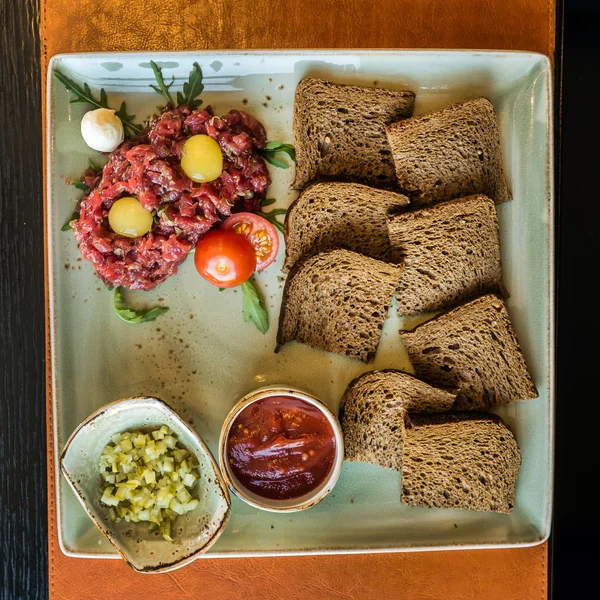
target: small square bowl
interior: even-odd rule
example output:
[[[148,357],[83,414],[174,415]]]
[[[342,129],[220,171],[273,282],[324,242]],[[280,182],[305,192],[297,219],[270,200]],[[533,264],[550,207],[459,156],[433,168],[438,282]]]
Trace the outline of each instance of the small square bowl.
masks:
[[[217,539],[224,529],[230,514],[230,497],[218,467],[212,455],[199,435],[187,424],[163,401],[152,397],[134,397],[113,402],[99,409],[78,426],[67,442],[60,458],[61,470],[89,516],[118,552],[133,569],[139,572],[154,573],[170,571],[190,563],[207,550]],[[105,446],[111,442],[111,436],[117,433],[154,428],[167,425],[177,437],[180,444],[196,456],[199,462],[200,476],[194,495],[200,500],[199,506],[188,514],[178,517],[172,526],[174,543],[167,541],[159,534],[148,532],[146,523],[113,522],[109,515],[109,509],[100,503],[102,479],[100,473],[99,460]]]

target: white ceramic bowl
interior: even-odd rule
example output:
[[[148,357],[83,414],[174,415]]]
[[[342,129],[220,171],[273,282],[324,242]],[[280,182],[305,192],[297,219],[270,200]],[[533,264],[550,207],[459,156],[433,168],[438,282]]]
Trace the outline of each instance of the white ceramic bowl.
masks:
[[[60,458],[61,470],[92,520],[132,568],[140,572],[165,572],[188,564],[209,548],[217,539],[225,527],[230,513],[230,499],[227,489],[214,458],[198,434],[161,400],[151,397],[135,397],[114,402],[103,407],[91,415],[76,429],[67,442]],[[159,535],[148,533],[146,523],[112,522],[107,508],[100,504],[100,487],[102,482],[99,465],[100,455],[115,433],[158,427],[162,425],[170,427],[181,444],[198,458],[200,469],[200,478],[193,494],[200,499],[199,507],[187,514],[179,517],[173,524],[174,542],[168,542]]]
[[[334,487],[340,475],[344,458],[344,445],[341,427],[336,417],[328,407],[315,397],[299,389],[280,385],[274,385],[256,389],[242,398],[228,413],[221,430],[219,446],[219,458],[222,474],[231,490],[241,499],[254,507],[271,512],[297,512],[314,506],[326,497]],[[335,457],[331,470],[323,482],[313,490],[304,495],[288,500],[269,499],[255,493],[246,488],[237,478],[231,469],[227,457],[226,445],[229,432],[237,416],[249,405],[261,399],[275,395],[288,396],[300,399],[318,408],[328,420],[333,430],[335,438]]]

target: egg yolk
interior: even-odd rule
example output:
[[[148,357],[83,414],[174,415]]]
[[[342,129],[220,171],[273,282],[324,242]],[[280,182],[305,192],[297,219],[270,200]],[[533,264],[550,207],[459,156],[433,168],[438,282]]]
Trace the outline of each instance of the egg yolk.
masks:
[[[133,197],[125,197],[116,201],[109,210],[108,219],[110,226],[114,232],[123,236],[133,238],[142,236],[149,232],[152,226],[153,220],[152,214],[143,208],[138,200]]]
[[[181,166],[183,170],[193,181],[200,182],[209,182],[215,180],[221,175],[223,168],[223,156],[218,142],[208,135],[198,134],[190,137],[184,143],[181,162]]]

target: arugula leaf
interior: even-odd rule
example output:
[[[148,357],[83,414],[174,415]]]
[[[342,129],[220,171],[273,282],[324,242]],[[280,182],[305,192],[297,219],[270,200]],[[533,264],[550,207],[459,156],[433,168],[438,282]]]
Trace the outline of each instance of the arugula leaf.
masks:
[[[282,161],[273,157],[272,155],[261,152],[261,154],[266,161],[274,166],[278,168],[286,169],[289,168],[289,165]]]
[[[265,146],[264,151],[280,152],[284,152],[288,154],[292,160],[296,161],[295,149],[292,144],[287,144],[277,141],[268,141]]]
[[[54,75],[65,87],[65,88],[76,96],[70,103],[86,103],[98,108],[109,108],[106,92],[103,88],[100,91],[100,99],[95,98],[88,84],[84,82],[83,88],[73,81],[57,70]],[[123,123],[126,135],[130,137],[139,133],[143,128],[139,125],[134,123],[135,115],[127,115],[125,102],[123,102],[119,111],[115,111],[116,116],[120,118]]]
[[[157,307],[149,309],[134,310],[126,306],[123,296],[122,288],[116,287],[114,290],[114,308],[117,315],[123,320],[129,323],[135,324],[153,321],[161,315],[167,312],[170,308],[166,307]]]
[[[85,193],[87,193],[89,190],[88,186],[85,183],[81,181],[75,181],[71,182],[71,185],[77,189]]]
[[[277,202],[275,198],[265,198],[260,201],[260,206],[263,207],[269,206]]]
[[[129,134],[132,136],[142,131],[142,126],[133,123],[137,115],[127,115],[126,103],[123,101],[118,111],[115,111],[115,115],[120,118],[123,123],[126,130],[128,126],[133,133]]]
[[[276,141],[270,141],[266,143],[265,148],[259,151],[259,152],[264,159],[271,164],[279,168],[288,168],[288,165],[284,162],[276,158],[275,155],[279,153],[285,153],[295,162],[296,158],[295,149],[292,144],[286,144]]]
[[[70,103],[77,103],[79,102],[88,103],[98,108],[106,108],[101,104],[102,96],[102,92],[100,100],[95,99],[87,83],[84,83],[83,89],[76,83],[57,70],[54,73],[55,77],[63,84],[65,88],[76,96],[76,98],[72,99]]]
[[[91,159],[88,159],[88,164],[94,173],[97,173],[103,170],[103,166],[96,163]]]
[[[284,227],[282,223],[275,218],[279,215],[284,215],[287,213],[287,209],[273,209],[268,212],[260,211],[258,214],[274,225],[281,233],[284,233]]]
[[[79,218],[79,213],[75,212],[73,212],[73,213],[61,228],[62,233],[63,232],[72,230],[71,229],[70,225],[71,221],[75,220]]]
[[[267,312],[264,307],[264,300],[260,295],[253,282],[249,280],[241,284],[243,299],[243,316],[245,322],[253,322],[257,329],[263,333],[267,332],[269,325]]]
[[[174,103],[169,91],[175,80],[174,75],[170,84],[166,84],[163,77],[161,68],[153,61],[150,61],[150,64],[154,73],[155,78],[158,84],[158,87],[151,85],[149,86],[156,92],[164,97],[167,103],[174,106]],[[158,107],[161,111],[163,108]]]
[[[190,74],[188,81],[183,84],[183,93],[179,92],[177,94],[177,101],[178,105],[187,105],[193,109],[198,108],[203,102],[197,97],[202,93],[204,86],[202,82],[203,76],[201,68],[197,62],[193,62],[193,69]]]

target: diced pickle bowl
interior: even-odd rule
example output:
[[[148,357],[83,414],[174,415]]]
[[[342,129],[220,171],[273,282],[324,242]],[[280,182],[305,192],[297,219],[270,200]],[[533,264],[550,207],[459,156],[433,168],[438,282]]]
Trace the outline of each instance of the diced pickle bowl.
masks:
[[[212,455],[200,436],[165,403],[158,398],[141,396],[119,400],[103,406],[81,423],[69,438],[60,457],[60,468],[88,515],[117,551],[134,570],[145,573],[156,573],[170,571],[190,563],[210,548],[223,531],[230,515],[230,499],[226,484]],[[102,479],[99,462],[103,450],[114,434],[131,431],[155,429],[163,425],[169,426],[180,444],[199,460],[199,478],[192,495],[200,500],[199,505],[189,513],[180,516],[173,522],[172,543],[155,532],[149,533],[146,522],[128,523],[123,519],[118,523],[110,519],[109,508],[100,503]]]

